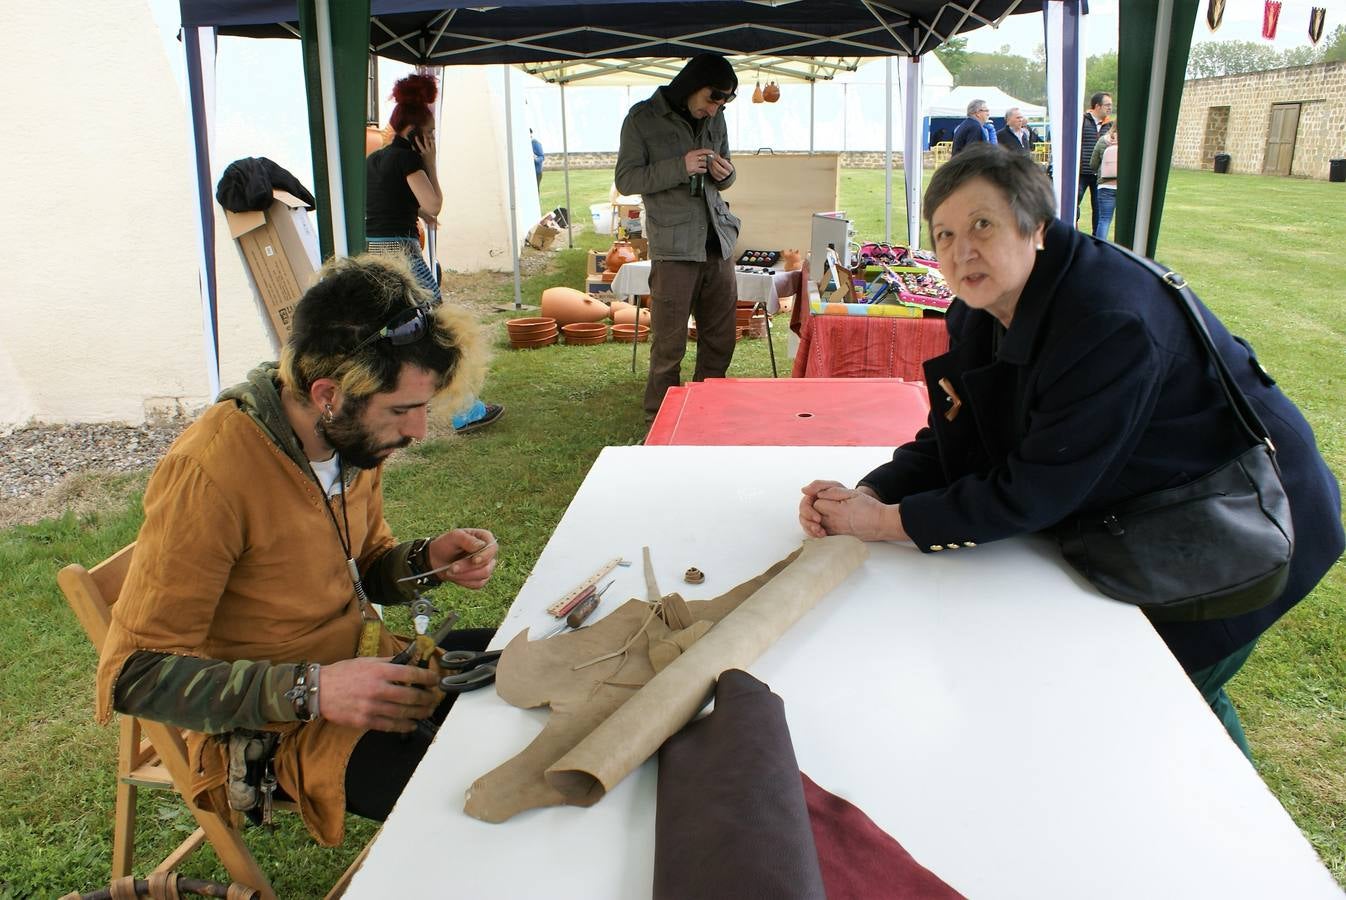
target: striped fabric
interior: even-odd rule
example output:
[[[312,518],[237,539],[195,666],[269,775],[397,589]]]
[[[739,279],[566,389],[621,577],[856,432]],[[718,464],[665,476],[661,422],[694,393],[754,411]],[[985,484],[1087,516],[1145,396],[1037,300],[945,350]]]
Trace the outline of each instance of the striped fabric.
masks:
[[[433,294],[437,302],[442,300],[442,294],[422,253],[418,242],[414,239],[406,237],[367,237],[369,253],[384,255],[404,255],[408,260],[419,285]]]

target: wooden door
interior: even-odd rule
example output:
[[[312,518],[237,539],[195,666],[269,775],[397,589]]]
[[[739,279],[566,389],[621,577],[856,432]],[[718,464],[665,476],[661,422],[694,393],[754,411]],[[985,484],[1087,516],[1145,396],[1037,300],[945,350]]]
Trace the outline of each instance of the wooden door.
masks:
[[[1286,176],[1291,174],[1300,108],[1300,103],[1274,104],[1271,109],[1271,117],[1262,173]]]

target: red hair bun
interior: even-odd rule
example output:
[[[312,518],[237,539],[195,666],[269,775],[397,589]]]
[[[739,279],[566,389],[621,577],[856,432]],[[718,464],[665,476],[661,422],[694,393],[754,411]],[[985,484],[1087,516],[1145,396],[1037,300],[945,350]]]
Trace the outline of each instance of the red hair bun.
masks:
[[[393,87],[392,98],[399,104],[409,104],[428,105],[434,102],[437,96],[437,83],[433,76],[422,74],[412,74],[397,81]]]

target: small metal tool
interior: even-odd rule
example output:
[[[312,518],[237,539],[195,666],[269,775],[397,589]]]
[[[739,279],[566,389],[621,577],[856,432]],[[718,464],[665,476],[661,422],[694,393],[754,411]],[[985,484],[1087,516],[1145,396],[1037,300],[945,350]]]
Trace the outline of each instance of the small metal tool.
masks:
[[[590,617],[600,604],[602,595],[614,582],[610,580],[607,584],[575,605],[561,624],[541,639],[546,639],[557,635],[569,629],[577,629]]]
[[[490,548],[497,546],[497,542],[493,540],[472,551],[463,551],[441,566],[420,574],[408,576],[398,579],[397,584],[412,581],[417,581],[430,575],[436,575],[448,570],[452,566],[463,559],[474,556],[485,551]]]

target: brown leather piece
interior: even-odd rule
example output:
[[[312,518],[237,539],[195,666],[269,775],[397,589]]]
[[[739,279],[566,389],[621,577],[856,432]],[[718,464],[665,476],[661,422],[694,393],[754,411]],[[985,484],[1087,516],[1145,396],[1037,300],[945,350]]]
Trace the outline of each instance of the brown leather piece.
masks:
[[[659,753],[653,897],[659,900],[694,897],[704,900],[822,900],[826,897],[799,772],[780,698],[761,682],[740,669],[722,672],[716,685],[714,712],[693,722],[665,742]]]

